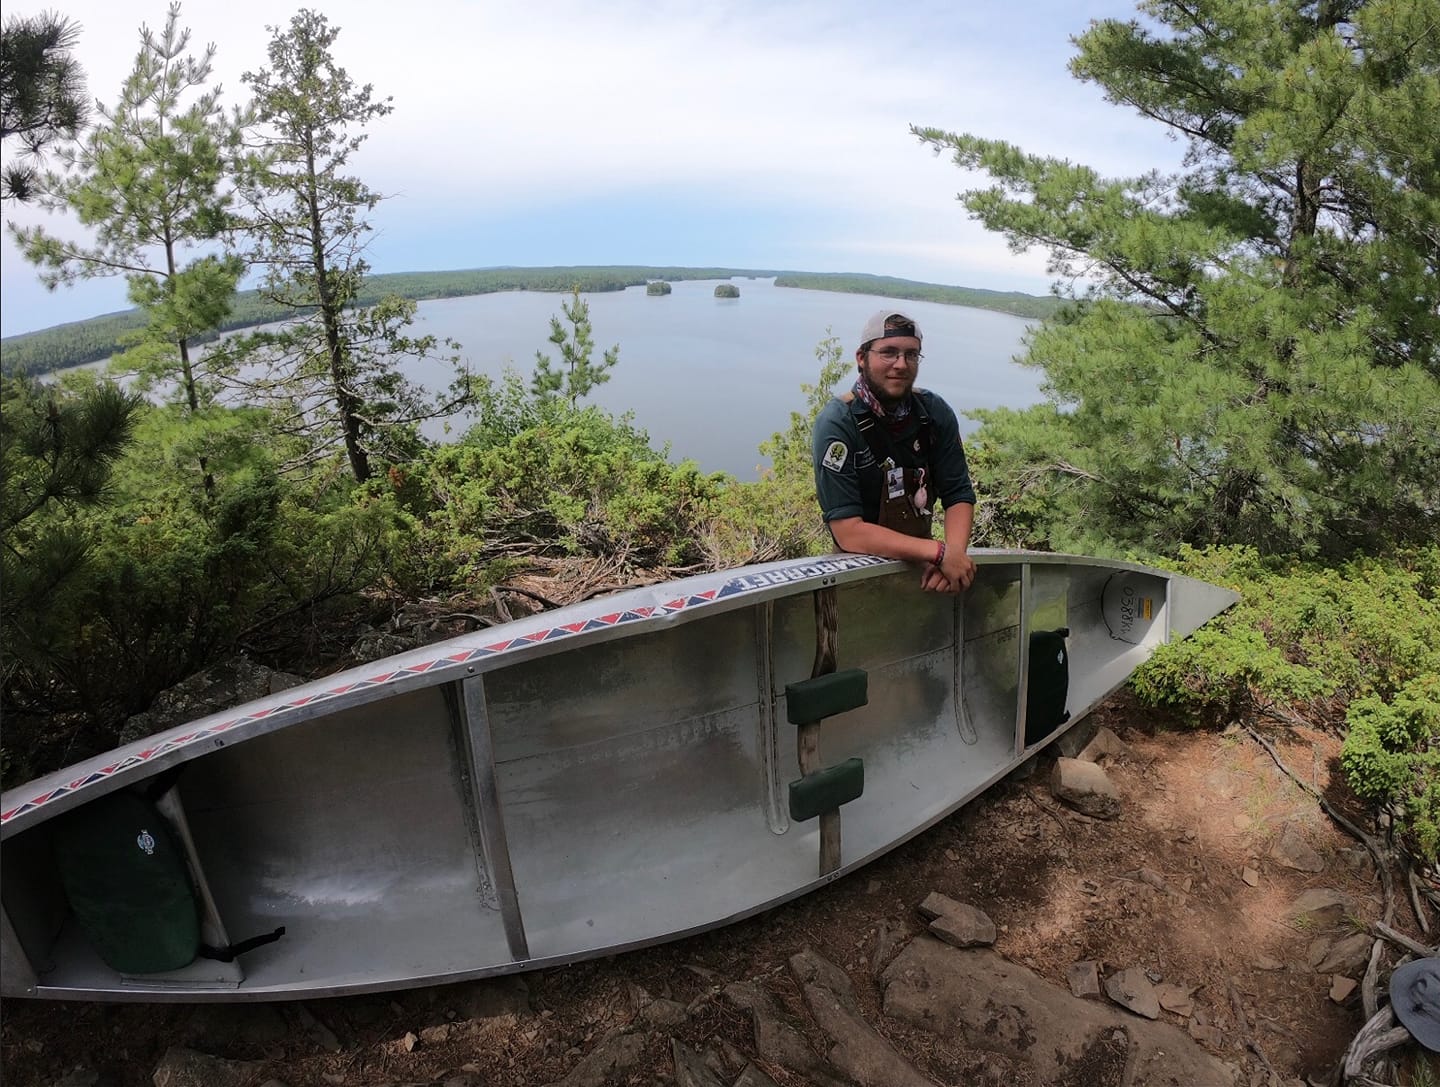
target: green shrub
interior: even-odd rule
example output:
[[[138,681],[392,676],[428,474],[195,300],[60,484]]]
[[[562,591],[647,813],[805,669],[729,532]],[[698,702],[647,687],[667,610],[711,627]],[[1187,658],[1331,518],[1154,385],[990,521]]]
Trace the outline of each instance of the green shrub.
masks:
[[[1192,637],[1163,646],[1135,674],[1134,687],[1148,702],[1194,708],[1206,717],[1218,710],[1235,715],[1248,705],[1278,701],[1308,703],[1331,698],[1388,697],[1414,677],[1440,669],[1440,605],[1434,573],[1440,546],[1392,558],[1360,557],[1335,568],[1292,560],[1263,559],[1246,546],[1183,551],[1177,560],[1158,564],[1241,592],[1241,602]]]
[[[433,450],[423,463],[425,499],[417,511],[421,547],[437,557],[436,576],[470,582],[484,577],[487,564],[521,547],[539,553],[615,556],[634,566],[681,565],[700,561],[699,526],[724,477],[703,474],[692,460],[673,465],[626,416],[617,419],[595,407],[575,409],[562,401],[535,407],[518,400],[510,406],[533,423],[516,428],[504,410],[476,425],[461,442]]]
[[[1393,804],[1401,811],[1400,829],[1416,852],[1434,862],[1440,842],[1440,576],[1440,545],[1385,558],[1366,555],[1334,568],[1291,560],[1261,559],[1252,548],[1236,547],[1184,551],[1176,561],[1160,564],[1242,592],[1241,602],[1190,637],[1161,647],[1132,677],[1132,687],[1145,703],[1177,707],[1197,721],[1228,721],[1273,704],[1292,706],[1320,719],[1345,720],[1347,731],[1340,767],[1352,789],[1369,802]]]
[[[672,294],[672,287],[669,282],[656,280],[648,283],[646,289],[647,296],[662,296]]]
[[[1334,684],[1320,671],[1289,661],[1282,649],[1269,643],[1260,629],[1242,627],[1229,630],[1205,628],[1182,640],[1164,646],[1132,676],[1132,686],[1143,702],[1178,707],[1209,723],[1231,721],[1243,715],[1258,702],[1292,702],[1313,700],[1333,693]]]
[[[1400,809],[1402,827],[1409,833],[1413,850],[1430,862],[1440,861],[1440,674],[1431,673],[1411,679],[1388,701],[1374,694],[1352,701],[1346,714],[1347,732],[1340,763],[1352,788],[1362,797],[1375,803],[1393,803]]]

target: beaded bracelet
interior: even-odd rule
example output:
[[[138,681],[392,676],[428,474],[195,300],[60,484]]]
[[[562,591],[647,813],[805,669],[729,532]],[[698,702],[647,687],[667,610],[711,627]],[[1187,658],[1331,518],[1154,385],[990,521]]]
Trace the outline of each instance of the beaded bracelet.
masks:
[[[937,541],[937,552],[934,562],[937,567],[943,567],[943,563],[946,553],[946,545],[944,541]]]

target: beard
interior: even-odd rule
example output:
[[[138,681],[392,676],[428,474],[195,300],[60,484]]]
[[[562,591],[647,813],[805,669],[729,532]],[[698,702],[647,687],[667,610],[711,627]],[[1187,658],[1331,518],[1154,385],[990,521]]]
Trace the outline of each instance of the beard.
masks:
[[[901,383],[897,379],[887,382],[883,375],[873,374],[874,367],[867,362],[860,365],[860,375],[866,386],[879,404],[888,410],[898,406],[906,401],[912,392],[914,384],[913,376],[903,383],[903,390],[897,392],[893,390]]]

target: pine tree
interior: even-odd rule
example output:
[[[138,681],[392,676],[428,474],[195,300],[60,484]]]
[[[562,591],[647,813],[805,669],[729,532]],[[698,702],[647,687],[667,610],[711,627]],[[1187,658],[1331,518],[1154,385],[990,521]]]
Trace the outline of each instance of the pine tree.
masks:
[[[253,93],[257,123],[249,152],[236,164],[252,246],[248,259],[267,269],[259,292],[297,315],[283,330],[243,338],[235,347],[250,365],[263,364],[267,377],[251,382],[250,397],[278,406],[284,426],[299,439],[298,463],[320,456],[341,445],[357,482],[373,476],[375,455],[394,462],[412,455],[421,421],[455,413],[469,402],[468,383],[452,342],[406,334],[415,314],[415,302],[392,296],[368,307],[359,304],[369,266],[362,256],[371,226],[366,217],[383,197],[344,170],[365,139],[364,126],[391,113],[390,98],[376,99],[371,85],[356,86],[331,53],[340,30],[315,11],[300,10],[286,28],[270,27],[269,67],[242,77]],[[433,356],[458,370],[449,393],[430,397],[400,372],[403,364]]]
[[[143,27],[136,61],[114,109],[100,108],[101,120],[80,147],[59,153],[66,172],[46,175],[42,206],[72,213],[95,234],[91,244],[68,240],[38,227],[10,228],[26,258],[42,267],[41,278],[49,287],[95,277],[124,276],[131,300],[145,312],[147,323],[137,345],[116,363],[134,372],[138,391],[161,390],[175,402],[191,431],[188,440],[208,494],[215,490],[205,425],[227,375],[195,351],[196,341],[213,332],[230,312],[243,263],[223,251],[223,238],[230,226],[230,195],[225,180],[225,154],[238,138],[239,121],[224,116],[218,87],[208,89],[214,45],[197,58],[188,52],[190,32],[179,27],[180,4],[172,4],[162,33]]]
[[[0,175],[0,198],[27,202],[35,197],[36,163],[48,146],[59,140],[76,138],[88,115],[84,73],[71,51],[79,39],[79,25],[50,11],[35,17],[11,16],[0,32],[0,139],[18,138],[24,149],[21,160],[6,167]]]
[[[89,558],[93,537],[71,514],[76,510],[97,505],[106,500],[113,464],[130,443],[142,399],[110,382],[97,382],[77,391],[22,376],[0,378],[0,582],[4,587],[4,608],[0,610],[0,686],[6,690],[17,672],[29,671],[43,678],[53,646],[71,636],[76,623],[69,620],[65,597]]]
[[[610,380],[610,371],[618,361],[618,344],[605,352],[600,363],[592,362],[594,344],[588,304],[575,286],[570,301],[562,303],[562,312],[569,326],[568,330],[558,317],[552,317],[549,342],[559,348],[563,369],[555,369],[551,357],[537,350],[535,371],[532,376],[531,389],[536,400],[543,404],[562,399],[567,400],[572,409],[595,388]]]
[[[1096,550],[1242,540],[1272,551],[1336,552],[1391,541],[1433,538],[1440,525],[1440,0],[1144,0],[1140,20],[1099,20],[1078,38],[1072,73],[1103,88],[1110,99],[1164,125],[1187,145],[1182,170],[1111,180],[1082,165],[1031,154],[998,140],[917,128],[918,137],[965,168],[986,171],[995,184],[961,194],[970,213],[1020,250],[1041,245],[1076,304],[1029,335],[1028,362],[1044,369],[1052,403],[1023,412],[987,412],[977,442],[976,468],[993,496],[1011,505],[1012,541]]]

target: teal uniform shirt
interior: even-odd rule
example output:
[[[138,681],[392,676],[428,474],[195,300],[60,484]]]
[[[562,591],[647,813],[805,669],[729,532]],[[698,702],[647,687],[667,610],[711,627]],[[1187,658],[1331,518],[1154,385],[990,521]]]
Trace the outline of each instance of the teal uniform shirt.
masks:
[[[858,427],[857,416],[866,409],[858,399],[847,403],[835,397],[822,409],[815,424],[812,447],[817,496],[825,521],[859,516],[869,522],[878,523],[884,472]],[[957,503],[976,503],[955,413],[943,399],[928,390],[914,389],[912,394],[919,404],[896,429],[877,417],[874,425],[889,438],[892,456],[898,466],[911,468],[928,467],[930,496],[939,498],[945,508]],[[928,466],[916,446],[922,417],[930,418],[930,453]]]

